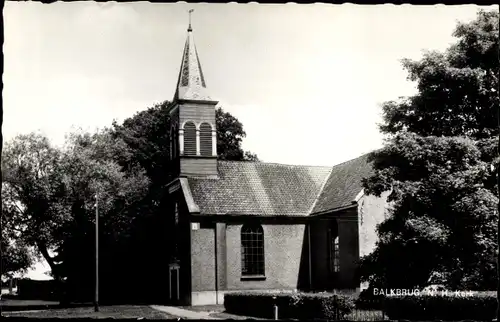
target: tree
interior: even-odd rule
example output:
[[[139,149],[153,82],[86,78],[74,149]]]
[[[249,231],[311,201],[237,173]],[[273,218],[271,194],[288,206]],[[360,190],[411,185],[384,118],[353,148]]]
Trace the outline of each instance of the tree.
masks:
[[[498,110],[498,49],[498,11],[479,11],[476,20],[469,23],[459,23],[454,33],[458,41],[444,52],[426,52],[420,61],[403,60],[403,66],[409,74],[409,80],[416,82],[418,91],[415,95],[383,104],[383,122],[379,129],[388,136],[384,148],[371,154],[375,170],[374,175],[364,181],[365,192],[379,196],[384,191],[391,191],[388,199],[391,203],[389,218],[378,227],[379,240],[373,253],[362,259],[361,268],[362,279],[370,282],[373,287],[414,288],[438,283],[454,289],[493,289],[497,276],[496,250],[498,246],[498,205],[496,171],[499,166],[498,147],[498,124],[492,116]]]
[[[84,133],[73,133],[68,139],[67,145],[61,163],[66,190],[66,203],[71,212],[71,220],[64,233],[60,238],[63,242],[58,249],[58,257],[61,273],[66,279],[68,292],[77,291],[66,295],[70,299],[88,300],[92,296],[93,290],[93,273],[95,241],[95,214],[96,198],[98,199],[99,215],[99,248],[101,255],[100,271],[105,279],[114,274],[109,270],[118,269],[112,264],[113,250],[118,251],[117,246],[131,235],[134,220],[142,215],[140,206],[147,193],[150,182],[142,168],[138,166],[130,166],[125,170],[116,160],[127,151],[122,141],[114,139],[109,130],[104,130],[95,134]]]
[[[170,120],[167,110],[172,102],[166,101],[136,114],[132,117],[125,120],[121,125],[116,122],[113,123],[113,132],[115,138],[121,138],[129,147],[132,152],[128,157],[121,160],[122,164],[133,163],[140,164],[147,171],[149,178],[167,178],[168,169],[169,151],[169,134],[167,130]],[[216,111],[217,142],[217,148],[219,159],[224,160],[249,161],[257,161],[258,159],[256,155],[248,151],[243,151],[241,146],[243,138],[246,136],[242,123],[234,116],[219,107]]]
[[[35,257],[26,244],[23,241],[19,239],[19,233],[17,228],[15,219],[16,213],[12,207],[13,205],[8,203],[8,199],[3,197],[2,201],[0,248],[2,250],[1,261],[1,275],[2,281],[12,278],[17,273],[25,273],[33,264]]]
[[[1,267],[1,276],[2,282],[6,279],[13,278],[16,273],[25,273],[32,265],[35,257],[26,245],[24,245],[21,243],[15,243],[14,240],[10,239],[5,236],[3,230],[1,238],[1,244],[0,246],[2,250]]]
[[[64,224],[65,215],[59,212],[58,201],[63,195],[62,174],[59,169],[60,152],[51,146],[47,138],[37,134],[32,133],[28,135],[21,135],[6,144],[2,158],[2,219],[10,224],[2,231],[13,240],[17,240],[31,246],[36,246],[41,253],[47,260],[52,269],[56,271],[54,263],[50,260],[49,249],[58,245],[58,240],[54,238],[56,230]]]
[[[481,153],[473,140],[457,137],[422,137],[412,133],[400,133],[383,150],[377,153],[374,166],[377,170],[376,174],[366,181],[367,194],[379,195],[384,191],[392,190],[389,199],[392,203],[391,216],[378,227],[380,240],[374,253],[368,257],[368,279],[375,287],[404,288],[424,287],[430,284],[443,284],[454,289],[490,289],[495,282],[496,221],[498,217],[494,210],[499,199],[485,185],[485,177],[489,176],[491,171],[488,163],[480,160]]]
[[[244,131],[242,123],[235,117],[229,113],[224,111],[222,107],[216,109],[217,143],[218,158],[222,160],[245,161],[258,161],[257,155],[254,154],[248,151],[243,151],[241,146],[243,138],[246,138],[246,132]]]
[[[95,197],[98,193],[101,218],[101,228],[104,239],[117,239],[119,235],[125,235],[135,214],[133,211],[135,202],[142,200],[149,183],[141,168],[131,166],[126,173],[114,159],[119,152],[123,151],[119,141],[114,140],[108,131],[91,135],[87,133],[74,133],[68,139],[66,148],[61,150],[52,147],[46,137],[36,134],[22,135],[7,144],[2,161],[2,169],[4,174],[2,204],[4,211],[9,217],[9,231],[17,233],[16,240],[37,248],[49,265],[56,280],[61,281],[77,271],[75,267],[82,266],[82,263],[93,263],[93,259],[85,256],[92,256],[93,244]],[[56,252],[55,257],[50,252]]]

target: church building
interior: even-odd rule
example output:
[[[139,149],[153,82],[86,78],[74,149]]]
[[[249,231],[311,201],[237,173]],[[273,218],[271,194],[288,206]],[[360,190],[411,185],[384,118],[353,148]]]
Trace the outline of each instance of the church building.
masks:
[[[357,275],[358,259],[374,250],[376,239],[376,225],[384,219],[386,206],[385,197],[379,198],[363,195],[362,178],[370,176],[373,170],[366,155],[334,166],[308,166],[242,161],[223,161],[217,159],[216,102],[210,97],[193,37],[193,30],[189,24],[176,90],[169,114],[171,119],[170,132],[170,156],[177,175],[168,185],[169,207],[168,220],[175,229],[175,250],[169,262],[168,273],[169,278],[168,297],[171,304],[190,305],[222,304],[225,293],[237,291],[322,291],[345,290],[360,291],[360,281]]]

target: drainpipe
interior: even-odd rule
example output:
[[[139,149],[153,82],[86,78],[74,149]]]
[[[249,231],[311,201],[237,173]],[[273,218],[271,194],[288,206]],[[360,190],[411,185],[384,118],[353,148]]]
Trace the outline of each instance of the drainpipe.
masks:
[[[215,243],[214,241],[215,249],[215,253],[214,251],[215,257],[215,288],[216,302],[217,306],[219,304],[218,297],[218,250],[217,227],[217,223],[215,223],[214,234]]]
[[[309,223],[308,226],[308,248],[309,274],[309,282],[310,290],[312,290],[312,263],[311,244],[311,223]]]

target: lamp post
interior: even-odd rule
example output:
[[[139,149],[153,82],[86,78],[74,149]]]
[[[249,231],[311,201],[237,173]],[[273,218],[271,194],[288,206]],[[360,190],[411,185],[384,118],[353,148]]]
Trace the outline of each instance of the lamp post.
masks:
[[[99,312],[99,306],[98,302],[99,298],[99,281],[98,258],[99,252],[98,248],[99,242],[98,235],[99,219],[98,221],[99,216],[98,211],[98,195],[97,192],[95,196],[96,200],[95,207],[96,208],[95,215],[95,291],[94,306],[94,310],[95,312]]]
[[[273,309],[274,320],[278,320],[278,314],[277,297],[275,296],[273,296],[274,304]]]

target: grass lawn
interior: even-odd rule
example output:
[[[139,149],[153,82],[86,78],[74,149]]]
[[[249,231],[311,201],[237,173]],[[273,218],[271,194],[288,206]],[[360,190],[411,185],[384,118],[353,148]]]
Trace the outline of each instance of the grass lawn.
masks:
[[[101,306],[99,312],[94,312],[94,307],[84,307],[61,309],[52,309],[41,311],[11,312],[2,312],[2,316],[14,317],[41,318],[120,318],[125,319],[130,318],[163,319],[177,319],[177,317],[153,309],[148,306],[133,306]]]

